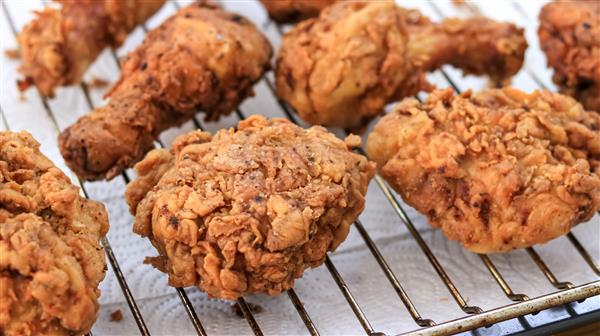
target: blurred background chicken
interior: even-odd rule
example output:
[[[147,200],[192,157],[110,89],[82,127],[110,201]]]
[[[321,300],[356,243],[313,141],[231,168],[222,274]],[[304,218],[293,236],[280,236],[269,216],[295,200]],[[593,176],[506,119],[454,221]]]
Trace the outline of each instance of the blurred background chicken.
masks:
[[[358,129],[382,111],[385,104],[431,88],[425,78],[425,74],[445,64],[450,64],[472,74],[488,74],[493,80],[501,81],[514,75],[521,67],[527,45],[522,29],[510,23],[502,23],[481,17],[470,19],[448,19],[438,24],[432,22],[415,10],[409,10],[396,6],[393,1],[353,1],[349,2],[337,2],[323,10],[319,17],[301,22],[285,35],[277,58],[276,73],[277,94],[292,106],[304,120],[312,124]]]
[[[24,90],[31,85],[36,85],[42,95],[53,97],[55,87],[78,84],[87,69],[106,46],[117,48],[122,44],[128,34],[138,25],[143,23],[163,5],[166,0],[54,0],[60,4],[60,8],[48,7],[38,13],[34,20],[24,27],[18,37],[22,62],[20,70],[24,77],[19,82],[20,89]]]

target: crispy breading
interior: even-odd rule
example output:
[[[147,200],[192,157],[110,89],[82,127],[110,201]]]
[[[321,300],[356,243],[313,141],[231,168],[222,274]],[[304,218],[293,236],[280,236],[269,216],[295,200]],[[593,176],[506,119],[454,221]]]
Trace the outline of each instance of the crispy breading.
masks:
[[[574,225],[589,220],[600,208],[600,115],[587,111],[571,97],[545,91],[538,91],[528,94],[513,88],[483,90],[476,94],[467,93],[456,97],[451,90],[434,91],[423,104],[413,98],[406,99],[380,120],[368,138],[367,149],[369,156],[377,162],[380,173],[408,204],[427,216],[432,226],[441,227],[448,238],[458,241],[470,250],[480,253],[502,252],[546,242],[568,232]]]
[[[164,4],[165,0],[55,0],[61,4],[60,8],[48,7],[37,13],[36,18],[23,28],[18,37],[23,65],[19,69],[25,78],[19,81],[20,90],[24,90],[32,84],[38,87],[42,95],[53,97],[55,87],[76,84],[80,82],[84,73],[106,46],[114,48],[120,46],[128,34],[138,25],[144,22]]]
[[[317,16],[322,9],[339,0],[261,0],[270,17],[276,22],[281,23],[292,22],[305,19],[312,17]]]
[[[312,124],[358,129],[382,111],[385,104],[431,88],[425,78],[425,73],[446,64],[452,64],[467,73],[490,75],[494,80],[503,80],[515,74],[521,67],[527,43],[523,35],[523,30],[509,23],[500,23],[484,18],[462,19],[448,19],[438,24],[433,23],[415,10],[407,10],[397,6],[391,1],[353,1],[335,3],[322,11],[319,17],[301,22],[284,36],[282,47],[277,57],[276,80],[277,92],[279,96],[293,106],[301,118]]]
[[[106,266],[102,247],[99,241],[108,231],[108,217],[103,205],[79,196],[79,191],[59,169],[39,151],[39,145],[29,133],[0,132],[0,334],[8,336],[51,335],[80,335],[88,332],[96,319],[98,312],[99,282],[104,278]]]
[[[169,275],[169,285],[174,286],[198,286],[212,297],[235,299],[247,293],[278,294],[292,287],[295,279],[301,277],[305,269],[322,265],[327,251],[333,251],[347,236],[350,226],[364,207],[368,183],[374,174],[375,164],[349,149],[361,142],[357,136],[349,136],[344,143],[319,125],[306,130],[284,119],[268,120],[261,116],[253,116],[239,123],[237,129],[221,130],[211,137],[209,133],[197,131],[181,136],[174,141],[172,152],[162,149],[154,150],[135,166],[139,177],[127,186],[126,197],[135,218],[134,232],[150,239],[161,256],[148,258],[148,262]]]
[[[247,97],[253,95],[252,87],[268,68],[272,50],[268,41],[251,22],[239,15],[226,12],[214,6],[200,3],[195,3],[180,10],[157,28],[149,32],[141,46],[129,54],[123,64],[121,78],[111,91],[109,104],[96,109],[76,122],[61,133],[59,140],[62,155],[71,169],[82,178],[87,180],[110,179],[137,162],[153,147],[153,142],[162,131],[191,119],[200,110],[204,112],[206,120],[213,120],[230,113]]]
[[[561,92],[573,97],[589,110],[600,112],[600,1],[579,0],[577,1],[555,1],[544,6],[539,14],[540,25],[538,31],[541,46],[547,57],[548,66],[554,69],[553,81],[557,84]]]

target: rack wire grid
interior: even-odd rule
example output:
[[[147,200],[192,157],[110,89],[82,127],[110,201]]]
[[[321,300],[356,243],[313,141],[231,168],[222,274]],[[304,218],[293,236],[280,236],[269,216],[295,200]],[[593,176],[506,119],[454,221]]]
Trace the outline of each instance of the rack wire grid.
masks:
[[[378,240],[374,239],[360,220],[356,220],[354,227],[392,289],[414,322],[412,329],[388,331],[384,333],[374,328],[360,302],[333,261],[335,254],[326,258],[325,266],[355,318],[367,335],[408,334],[442,335],[460,333],[477,335],[522,334],[541,334],[600,318],[600,270],[597,259],[572,232],[565,238],[581,258],[582,266],[577,271],[592,273],[592,281],[577,284],[558,278],[543,256],[533,247],[524,250],[539,270],[531,269],[527,276],[543,275],[554,289],[536,297],[514,292],[507,277],[488,255],[477,255],[504,295],[514,303],[485,309],[470,303],[499,289],[494,287],[480,289],[475,297],[470,300],[457,288],[464,285],[455,283],[448,267],[443,266],[420,229],[416,227],[401,201],[380,176],[375,176],[374,181],[395,213],[395,221],[404,226],[426,259],[422,266],[433,276],[437,276],[462,312],[459,318],[435,321],[420,313],[411,294],[379,248]],[[77,87],[60,89],[56,99],[48,100],[32,89],[20,98],[13,84],[17,76],[18,62],[8,59],[2,54],[2,96],[0,102],[2,129],[28,130],[38,139],[45,139],[41,149],[78,184],[86,197],[93,198],[98,189],[97,184],[80,181],[64,165],[56,145],[56,137],[60,131],[78,117],[104,102],[101,92],[90,87],[87,80]],[[431,1],[396,1],[407,8],[416,8],[437,21],[449,16],[470,16],[482,14],[500,20],[513,22],[525,28],[529,46],[523,70],[512,80],[515,86],[529,91],[539,88],[556,90],[550,79],[551,73],[545,66],[545,62],[537,43],[537,14],[545,1],[501,2],[470,2],[458,7],[449,0]],[[144,25],[133,32],[122,47],[116,50],[106,50],[88,72],[86,79],[98,73],[103,79],[114,81],[118,78],[119,59],[138,44],[148,30],[156,26],[182,6],[186,5],[186,1],[170,1]],[[136,266],[128,262],[126,251],[121,251],[118,258],[108,239],[103,237],[102,241],[112,272],[107,275],[116,278],[132,317],[141,335],[151,335],[143,310],[134,297],[131,283],[126,277]],[[46,1],[2,0],[0,26],[3,50],[17,47],[16,36],[21,28],[32,18],[32,10],[48,5]],[[281,26],[271,22],[258,1],[220,1],[220,5],[227,9],[247,16],[265,33],[277,51],[283,33],[290,26]],[[470,88],[477,89],[487,86],[485,80],[469,76],[463,77],[460,71],[447,66],[429,75],[429,80],[440,87],[452,87],[458,92]],[[257,86],[257,99],[269,99],[268,105],[273,111],[301,125],[306,126],[275,94],[273,73],[269,72]],[[182,304],[175,310],[187,314],[195,333],[207,336],[206,321],[200,318],[189,295],[202,295],[195,289],[173,288]],[[305,333],[318,336],[323,325],[313,322],[314,316],[305,306],[300,294],[291,288],[286,294],[305,327]],[[201,121],[201,112],[193,120],[179,128],[165,132],[156,143],[156,147],[164,147],[177,135],[193,129],[207,129],[213,131],[222,126]],[[253,306],[242,297],[235,304],[246,321],[250,331],[255,335],[264,335]],[[244,103],[231,115],[223,118],[226,124],[232,126],[248,115]],[[120,192],[135,174],[129,169],[109,187]],[[600,226],[598,215],[589,224],[597,231]],[[534,314],[544,315],[548,308],[553,312],[536,322]],[[95,327],[92,332],[99,334],[109,333]],[[344,136],[343,130],[332,129],[337,135]],[[342,309],[336,305],[326,309]],[[123,262],[130,268],[124,271]],[[278,300],[286,299],[283,294]],[[592,244],[600,244],[593,239]]]

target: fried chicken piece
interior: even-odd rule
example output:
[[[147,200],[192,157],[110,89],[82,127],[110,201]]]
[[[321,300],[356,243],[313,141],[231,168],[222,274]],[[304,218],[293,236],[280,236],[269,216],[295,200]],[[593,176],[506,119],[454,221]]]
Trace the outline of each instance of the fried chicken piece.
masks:
[[[28,132],[0,132],[0,334],[6,336],[55,335],[79,335],[89,332],[98,314],[99,282],[104,278],[106,266],[102,247],[98,241],[108,232],[107,214],[103,205],[79,196],[79,191],[59,169],[39,151],[39,145]]]
[[[523,35],[523,30],[509,23],[500,23],[484,18],[462,19],[448,19],[439,24],[435,24],[415,10],[406,10],[389,1],[371,2],[339,2],[328,7],[316,18],[302,22],[284,36],[282,47],[277,58],[276,83],[278,95],[294,107],[302,119],[312,124],[358,129],[382,111],[385,104],[431,88],[425,79],[425,73],[446,64],[451,64],[473,74],[488,74],[493,80],[502,80],[516,73],[521,68],[527,43]]]
[[[206,113],[205,120],[216,120],[221,115],[229,114],[247,97],[253,95],[252,87],[268,68],[272,50],[268,41],[250,21],[236,14],[228,13],[212,5],[196,3],[180,10],[159,27],[149,32],[142,45],[129,54],[123,65],[121,78],[111,91],[109,104],[96,109],[63,131],[59,139],[61,152],[70,168],[85,180],[110,179],[140,160],[153,146],[153,142],[163,130],[176,126],[193,118],[199,109]]]
[[[569,1],[553,2],[544,6],[539,14],[540,24],[538,32],[541,47],[546,54],[548,66],[554,69],[553,81],[558,85],[561,93],[567,94],[578,100],[587,110],[595,110],[600,112],[600,2],[596,1]]]
[[[18,37],[18,41],[21,47],[22,64],[20,71],[24,77],[19,83],[19,89],[24,90],[36,84],[42,95],[52,97],[57,86],[65,86],[79,83],[87,69],[106,46],[115,48],[121,45],[129,33],[138,25],[144,22],[164,4],[165,0],[54,0],[61,4],[61,9],[50,7],[36,13],[37,17],[22,30]]]
[[[261,116],[253,116],[239,123],[237,130],[221,130],[211,137],[209,133],[197,131],[181,136],[175,141],[171,152],[163,149],[152,150],[136,167],[139,177],[127,186],[126,197],[135,218],[134,232],[150,239],[161,256],[147,259],[149,263],[168,274],[170,286],[198,286],[212,297],[232,300],[249,293],[276,295],[292,287],[295,278],[301,277],[305,268],[321,266],[328,251],[333,251],[346,238],[351,224],[363,209],[368,183],[374,174],[375,164],[349,149],[360,145],[360,138],[352,135],[342,141],[322,127],[302,128],[284,119],[268,120]]]
[[[323,8],[324,8],[338,0],[260,0],[271,18],[275,21],[279,23],[293,22],[317,16]]]
[[[367,149],[369,156],[377,162],[381,174],[406,202],[428,217],[432,226],[441,227],[447,237],[478,253],[505,252],[546,242],[568,232],[574,225],[589,220],[600,207],[600,115],[586,111],[573,98],[546,91],[537,91],[530,94],[512,88],[484,90],[476,94],[467,93],[456,97],[450,89],[433,92],[424,104],[411,97],[396,105],[395,110],[382,118],[368,138]]]

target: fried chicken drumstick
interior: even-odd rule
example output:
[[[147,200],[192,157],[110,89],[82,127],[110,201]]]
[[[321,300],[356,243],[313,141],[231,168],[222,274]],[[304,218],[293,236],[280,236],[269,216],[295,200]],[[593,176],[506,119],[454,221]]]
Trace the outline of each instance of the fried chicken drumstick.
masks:
[[[323,8],[324,8],[338,0],[261,0],[270,17],[276,22],[281,23],[292,22],[317,16]]]
[[[0,335],[10,336],[57,335],[82,335],[90,330],[98,314],[99,282],[104,278],[106,265],[102,246],[98,242],[108,231],[108,217],[103,205],[79,196],[79,191],[59,169],[39,151],[39,145],[28,132],[0,132]]]
[[[162,131],[191,119],[200,110],[205,111],[207,120],[215,120],[235,109],[242,100],[253,94],[252,86],[268,68],[272,50],[268,41],[248,20],[236,14],[228,13],[214,6],[196,3],[180,10],[160,26],[149,32],[141,46],[128,55],[123,65],[121,78],[111,91],[109,104],[96,109],[62,132],[59,140],[61,152],[70,168],[82,178],[89,180],[110,179],[143,158],[144,154],[153,147],[153,142]]]
[[[232,300],[249,293],[276,295],[292,287],[295,279],[301,277],[305,269],[322,265],[327,251],[333,251],[347,236],[350,226],[364,207],[368,183],[374,174],[375,164],[350,149],[360,144],[358,136],[351,136],[342,141],[320,126],[304,129],[284,119],[268,120],[261,116],[253,116],[239,123],[237,130],[221,130],[211,137],[209,133],[197,131],[181,136],[175,141],[171,152],[163,149],[153,150],[136,167],[139,177],[127,186],[126,197],[135,218],[134,232],[150,239],[161,255],[146,260],[169,276],[170,286],[198,286],[212,297]]]
[[[382,118],[368,138],[367,149],[369,156],[377,162],[381,174],[406,202],[428,217],[432,226],[441,227],[448,238],[458,241],[467,248],[478,253],[502,252],[546,242],[568,232],[574,225],[589,220],[600,208],[600,115],[586,111],[573,98],[546,91],[537,91],[531,94],[510,88],[485,90],[475,94],[467,93],[456,97],[451,90],[434,91],[423,104],[412,98],[400,102],[392,112]]]
[[[546,54],[548,65],[554,69],[553,81],[558,85],[561,93],[567,94],[578,100],[585,108],[600,112],[600,1],[569,1],[553,2],[544,6],[539,14],[540,24],[538,32],[541,47]]]
[[[37,86],[43,95],[53,97],[55,87],[80,83],[83,74],[105,47],[109,46],[115,48],[120,46],[130,32],[138,25],[144,22],[162,6],[165,0],[54,0],[62,5],[60,9],[49,7],[37,13],[37,17],[22,30],[18,37],[18,41],[21,47],[21,58],[23,63],[19,70],[25,77],[19,81],[20,90],[24,90],[32,84]]]
[[[527,44],[521,29],[507,23],[500,23],[484,18],[462,19],[448,19],[436,25],[415,10],[407,10],[396,6],[392,1],[375,1],[371,2],[338,2],[326,8],[318,18],[303,21],[284,36],[282,47],[277,58],[276,83],[278,95],[294,107],[301,117],[309,123],[358,129],[382,111],[385,104],[430,88],[424,77],[425,73],[446,64],[454,65],[467,73],[488,75],[496,81],[510,77],[520,69]]]

